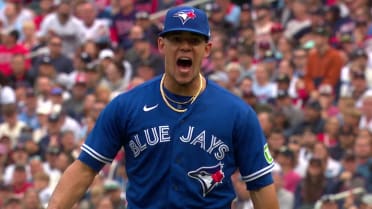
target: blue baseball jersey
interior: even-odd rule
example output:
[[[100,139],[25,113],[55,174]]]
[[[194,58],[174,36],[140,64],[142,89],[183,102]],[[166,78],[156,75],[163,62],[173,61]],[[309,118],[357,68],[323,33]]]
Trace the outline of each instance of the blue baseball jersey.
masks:
[[[167,208],[214,208],[230,208],[235,195],[233,185],[230,177],[238,167],[248,189],[255,190],[272,183],[271,170],[274,165],[267,146],[266,141],[254,111],[240,99],[209,79],[206,88],[184,114],[172,110],[165,104],[160,93],[160,76],[154,79],[118,96],[109,103],[101,113],[92,131],[83,145],[79,160],[86,164],[98,172],[106,163],[110,163],[123,146],[125,150],[127,174],[130,182],[126,192],[129,209],[146,208],[162,209]]]

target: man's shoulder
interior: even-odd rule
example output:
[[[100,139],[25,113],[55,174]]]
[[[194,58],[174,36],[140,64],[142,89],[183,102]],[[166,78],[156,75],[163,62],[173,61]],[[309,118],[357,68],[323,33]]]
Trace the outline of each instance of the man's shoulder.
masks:
[[[213,81],[212,80],[208,80],[208,92],[209,100],[218,105],[228,107],[233,107],[239,109],[239,108],[236,107],[241,107],[240,109],[245,109],[249,107],[249,105],[243,101],[240,97],[234,94],[228,90],[222,87]]]
[[[160,86],[160,82],[161,76],[157,76],[152,79],[136,86],[129,90],[120,94],[118,99],[127,98],[139,98],[145,96],[150,96],[152,91],[156,90]]]

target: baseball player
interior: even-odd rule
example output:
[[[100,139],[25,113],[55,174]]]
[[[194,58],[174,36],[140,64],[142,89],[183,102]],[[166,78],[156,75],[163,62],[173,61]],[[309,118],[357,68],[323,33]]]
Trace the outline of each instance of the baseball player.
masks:
[[[194,208],[205,209],[222,209],[231,208],[231,203],[235,196],[233,185],[230,177],[238,167],[250,193],[256,209],[277,209],[278,205],[271,174],[274,164],[254,111],[241,100],[215,83],[201,76],[201,66],[203,59],[209,55],[211,50],[210,31],[206,14],[201,10],[191,7],[174,7],[167,12],[163,29],[158,39],[158,48],[165,58],[165,73],[160,76],[116,97],[106,107],[101,113],[93,129],[82,147],[80,156],[64,173],[49,203],[48,209],[69,209],[85,192],[95,176],[106,163],[111,163],[120,148],[124,147],[126,155],[126,166],[129,182],[126,194],[129,209],[149,208],[160,209]]]

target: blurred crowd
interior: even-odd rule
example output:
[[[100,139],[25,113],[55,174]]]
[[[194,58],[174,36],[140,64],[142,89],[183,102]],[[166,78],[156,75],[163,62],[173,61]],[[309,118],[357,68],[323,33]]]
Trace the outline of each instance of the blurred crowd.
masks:
[[[197,6],[208,12],[212,33],[213,52],[203,63],[203,74],[240,97],[256,111],[276,164],[273,174],[281,209],[331,208],[372,208],[372,0],[254,0],[246,1],[214,0]],[[0,0],[0,209],[22,208],[27,209],[45,208],[61,174],[78,155],[81,145],[92,128],[100,112],[111,99],[162,73],[164,68],[163,57],[157,52],[157,36],[162,28],[163,16],[158,12],[190,1],[184,0],[50,0]],[[125,153],[121,150],[112,164],[105,167],[97,176],[89,191],[74,208],[91,209],[126,209],[125,189],[129,183],[125,171]],[[238,209],[253,208],[247,191],[237,171],[232,180],[237,196],[232,207]],[[345,195],[335,195],[346,191],[359,191],[363,190]]]

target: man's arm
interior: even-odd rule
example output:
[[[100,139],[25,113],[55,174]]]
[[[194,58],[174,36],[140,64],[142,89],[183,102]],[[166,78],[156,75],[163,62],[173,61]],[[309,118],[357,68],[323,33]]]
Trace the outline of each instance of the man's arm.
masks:
[[[89,167],[78,160],[75,160],[66,170],[62,176],[56,188],[53,193],[48,205],[48,209],[69,209],[83,196],[90,185],[94,179],[97,173]]]
[[[270,184],[270,185],[264,187],[257,190],[252,190],[250,191],[252,202],[253,200],[254,208],[257,209],[279,209],[279,207],[276,192],[274,184]]]

